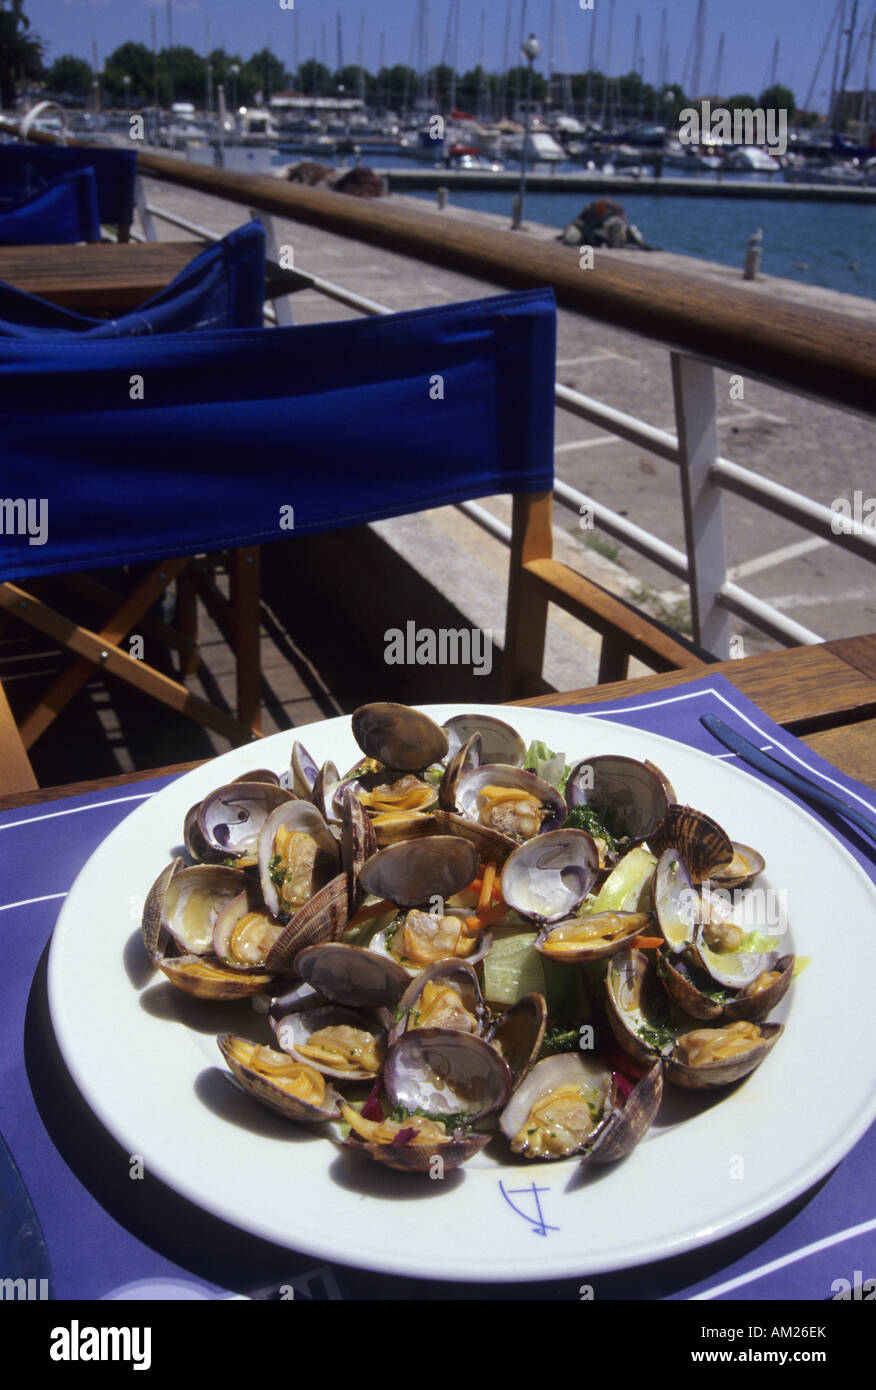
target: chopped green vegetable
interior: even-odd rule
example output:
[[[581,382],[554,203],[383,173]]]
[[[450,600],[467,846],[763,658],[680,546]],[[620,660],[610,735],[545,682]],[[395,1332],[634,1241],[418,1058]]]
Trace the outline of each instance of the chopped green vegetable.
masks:
[[[738,949],[740,952],[753,953],[766,953],[780,948],[782,943],[780,937],[768,935],[758,930],[754,930],[745,934]]]
[[[640,847],[636,847],[623,856],[605,881],[596,897],[586,903],[586,912],[628,911],[647,910],[650,904],[651,888],[655,873],[657,860],[653,854]]]
[[[535,740],[530,743],[523,768],[532,772],[542,780],[557,788],[560,792],[564,793],[571,769],[566,763],[564,754],[553,752],[542,740]]]
[[[285,864],[281,855],[274,855],[269,862],[269,874],[271,881],[277,889],[281,888],[284,882],[286,873]]]
[[[420,1107],[410,1110],[399,1104],[392,1109],[388,1118],[401,1123],[413,1116],[417,1116],[437,1122],[443,1125],[445,1132],[450,1133],[459,1128],[468,1126],[471,1122],[469,1117],[463,1112],[443,1113],[434,1113]]]
[[[669,1025],[660,1025],[655,1023],[653,1026],[641,1025],[635,1030],[638,1037],[647,1045],[659,1051],[669,1044],[674,1043],[678,1032]]]
[[[619,835],[614,819],[614,814],[610,808],[591,804],[572,807],[564,823],[564,827],[584,830],[596,838],[602,839],[610,852],[616,852]]]
[[[524,930],[513,930],[502,935],[497,932],[492,948],[484,959],[484,992],[488,1003],[509,1007],[529,992],[546,993],[543,959],[532,947],[538,933]]]
[[[579,1041],[579,1033],[577,1029],[564,1029],[557,1027],[553,1027],[546,1030],[539,1055],[539,1060],[553,1055],[572,1052],[577,1049]]]
[[[792,970],[792,979],[796,979],[812,962],[812,957],[806,956],[797,956]]]

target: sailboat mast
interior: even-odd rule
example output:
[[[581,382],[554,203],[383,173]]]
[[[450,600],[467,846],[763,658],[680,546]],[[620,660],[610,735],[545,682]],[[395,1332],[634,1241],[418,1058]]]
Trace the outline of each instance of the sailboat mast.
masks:
[[[852,48],[856,26],[858,5],[858,0],[852,0],[852,8],[849,26],[845,60],[841,81],[841,85],[838,100],[838,124],[841,131],[844,120],[844,102],[847,82],[850,69]]]

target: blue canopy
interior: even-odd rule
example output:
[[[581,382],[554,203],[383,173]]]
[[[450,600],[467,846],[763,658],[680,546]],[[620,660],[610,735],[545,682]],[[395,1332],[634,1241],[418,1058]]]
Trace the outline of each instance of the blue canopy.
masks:
[[[0,426],[4,490],[11,505],[2,513],[8,533],[0,538],[0,580],[256,544],[401,514],[481,496],[552,489],[556,314],[553,292],[545,289],[378,318],[313,326],[78,342],[0,341]],[[29,500],[34,524],[24,524]]]
[[[86,168],[64,174],[48,186],[0,210],[0,245],[69,244],[81,241],[100,242],[101,234],[95,177],[91,169]]]
[[[254,220],[207,248],[187,265],[165,289],[127,314],[112,320],[94,319],[69,311],[0,281],[0,337],[43,340],[111,338],[215,329],[259,327],[262,323],[265,282],[265,237],[261,222]]]
[[[0,211],[39,191],[65,174],[84,168],[92,168],[96,179],[99,217],[102,222],[127,227],[131,224],[133,217],[136,152],[103,147],[68,147],[56,145],[0,144]]]

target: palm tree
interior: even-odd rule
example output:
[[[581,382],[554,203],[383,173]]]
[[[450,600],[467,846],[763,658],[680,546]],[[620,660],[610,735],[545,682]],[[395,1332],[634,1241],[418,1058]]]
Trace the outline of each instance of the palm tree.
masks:
[[[14,106],[16,83],[28,78],[37,77],[41,71],[45,44],[38,36],[28,34],[29,21],[23,12],[23,0],[0,0],[0,108],[10,108]]]

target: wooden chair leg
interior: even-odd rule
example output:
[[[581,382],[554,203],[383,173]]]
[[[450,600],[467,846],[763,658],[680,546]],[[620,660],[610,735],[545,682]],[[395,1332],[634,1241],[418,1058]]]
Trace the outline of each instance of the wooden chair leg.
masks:
[[[503,699],[507,700],[532,693],[539,688],[542,678],[548,606],[548,598],[531,583],[524,567],[532,560],[551,557],[552,551],[552,492],[513,497],[512,534],[502,684]]]
[[[261,732],[260,610],[260,551],[258,547],[245,547],[233,552],[231,560],[231,600],[233,608],[234,646],[237,664],[237,711],[239,720],[257,733]]]
[[[603,637],[601,646],[600,661],[597,679],[598,685],[627,679],[629,661],[629,653],[624,644],[607,633]]]
[[[198,670],[199,655],[197,593],[193,583],[186,571],[178,576],[176,583],[177,599],[177,609],[176,624],[191,644],[187,656],[180,659],[180,675],[184,677],[194,674]]]
[[[25,747],[30,748],[61,712],[93,673],[95,663],[82,656],[78,657],[59,675],[46,693],[21,724],[20,728]],[[172,559],[157,565],[112,618],[105,625],[96,636],[110,648],[117,646],[185,565],[185,559]]]
[[[38,783],[8,703],[1,683],[0,685],[0,794],[9,794],[37,790]]]

